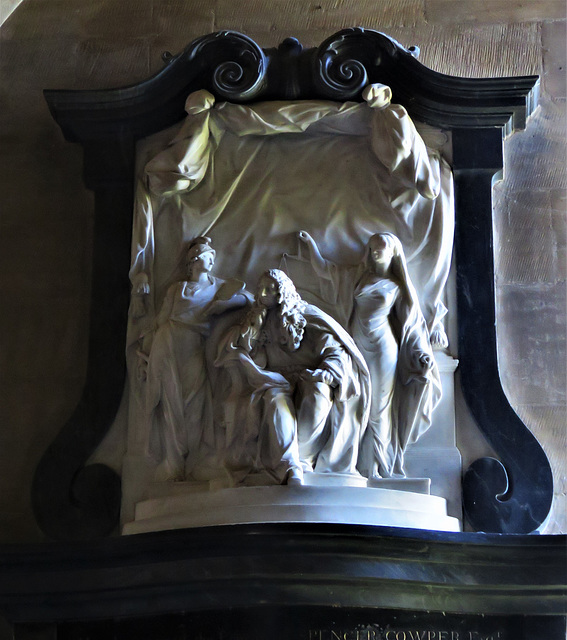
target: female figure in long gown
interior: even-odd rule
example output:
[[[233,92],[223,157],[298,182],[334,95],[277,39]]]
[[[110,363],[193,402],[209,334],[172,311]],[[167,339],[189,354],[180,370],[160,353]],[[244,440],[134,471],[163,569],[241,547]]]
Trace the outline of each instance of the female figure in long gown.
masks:
[[[157,327],[149,355],[147,373],[147,406],[150,419],[150,430],[148,447],[150,456],[159,463],[155,475],[156,481],[181,480],[195,473],[198,462],[202,467],[208,456],[214,456],[216,445],[213,427],[211,392],[205,357],[205,339],[209,335],[213,316],[247,304],[248,298],[243,290],[244,284],[238,280],[224,280],[214,277],[210,273],[214,265],[215,253],[207,237],[198,237],[191,242],[187,251],[187,280],[175,283],[169,287],[156,321]]]
[[[359,470],[368,477],[405,476],[404,455],[407,446],[415,442],[430,426],[432,412],[441,396],[439,375],[432,352],[426,324],[420,309],[417,295],[409,277],[402,246],[398,238],[390,233],[380,233],[370,237],[362,263],[352,267],[341,267],[323,258],[313,238],[306,231],[300,231],[299,238],[308,248],[312,265],[319,278],[330,282],[334,296],[333,302],[337,318],[351,334],[369,366],[372,386],[372,397],[369,425],[362,443],[359,458]],[[322,286],[320,290],[329,290],[329,286]]]

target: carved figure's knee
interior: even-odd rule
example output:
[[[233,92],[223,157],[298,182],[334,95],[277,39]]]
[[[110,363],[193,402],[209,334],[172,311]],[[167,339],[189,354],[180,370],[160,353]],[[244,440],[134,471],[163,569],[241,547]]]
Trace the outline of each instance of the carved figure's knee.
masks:
[[[307,379],[309,380],[301,380],[298,384],[298,396],[300,403],[307,400],[312,402],[317,406],[321,408],[332,405],[332,390],[330,386],[325,383]]]

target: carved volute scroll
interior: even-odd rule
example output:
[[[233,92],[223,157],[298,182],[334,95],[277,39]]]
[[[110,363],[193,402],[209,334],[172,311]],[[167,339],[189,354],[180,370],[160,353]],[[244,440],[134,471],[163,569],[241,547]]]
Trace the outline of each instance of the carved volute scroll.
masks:
[[[182,57],[189,62],[205,68],[209,78],[208,87],[213,93],[231,101],[246,101],[255,99],[262,90],[266,80],[267,60],[262,49],[249,38],[241,34],[233,33],[228,41],[221,32],[215,37],[206,36],[197,40],[186,49]]]
[[[505,133],[524,128],[526,119],[537,103],[537,76],[502,78],[473,79],[453,77],[436,72],[418,62],[415,49],[407,50],[390,37],[378,32],[356,28],[343,30],[327,39],[314,52],[314,81],[321,95],[335,100],[358,99],[364,86],[369,83],[379,82],[392,87],[393,102],[403,104],[413,118],[445,129],[462,128],[504,127]]]
[[[508,533],[527,533],[537,528],[546,518],[551,503],[552,482],[549,464],[538,443],[512,410],[501,388],[496,357],[494,282],[492,247],[492,183],[502,169],[502,143],[504,135],[522,128],[537,103],[538,77],[470,79],[442,75],[423,66],[414,54],[384,34],[359,28],[341,30],[316,48],[304,50],[294,38],[288,38],[276,49],[263,50],[248,37],[234,32],[220,32],[197,39],[180,54],[169,58],[163,71],[136,86],[103,91],[45,91],[46,99],[67,140],[82,144],[85,154],[85,181],[96,194],[96,218],[88,375],[79,407],[45,455],[36,472],[33,494],[36,518],[47,535],[57,538],[89,538],[108,534],[117,523],[120,485],[117,475],[101,466],[84,467],[86,460],[104,436],[117,411],[124,382],[124,349],[129,291],[128,270],[136,140],[175,124],[184,117],[184,101],[191,92],[206,88],[220,101],[247,102],[271,99],[323,99],[360,101],[364,85],[378,82],[391,86],[394,102],[403,105],[414,119],[452,132],[456,198],[456,247],[459,327],[459,354],[464,394],[480,428],[502,459],[476,461],[465,477],[465,511],[474,529]],[[116,260],[108,266],[109,242]]]

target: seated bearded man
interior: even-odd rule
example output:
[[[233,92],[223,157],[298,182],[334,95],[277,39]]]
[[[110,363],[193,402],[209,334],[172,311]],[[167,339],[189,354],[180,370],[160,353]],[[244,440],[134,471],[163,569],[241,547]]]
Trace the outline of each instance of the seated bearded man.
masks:
[[[302,484],[304,472],[351,474],[359,475],[356,468],[359,445],[367,423],[370,392],[369,372],[363,358],[352,339],[340,325],[318,308],[303,301],[288,276],[282,270],[270,269],[260,278],[254,304],[241,325],[233,329],[222,346],[215,365],[227,367],[231,372],[233,391],[226,404],[234,422],[227,447],[233,467],[238,467],[238,450],[243,448],[239,437],[253,443],[256,458],[253,466],[268,473],[278,483]],[[251,434],[250,423],[256,424]]]

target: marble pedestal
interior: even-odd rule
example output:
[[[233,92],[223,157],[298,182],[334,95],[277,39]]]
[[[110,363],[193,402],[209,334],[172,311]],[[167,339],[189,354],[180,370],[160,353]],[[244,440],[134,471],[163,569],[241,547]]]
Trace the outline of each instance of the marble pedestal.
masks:
[[[162,494],[140,502],[136,505],[134,520],[123,527],[123,534],[135,534],[162,530],[216,526],[224,524],[285,523],[325,523],[388,526],[454,532],[460,531],[460,523],[458,519],[448,516],[445,499],[429,495],[429,482],[412,480],[409,488],[417,488],[420,483],[425,492],[403,490],[403,479],[400,489],[346,486],[263,486],[209,490],[207,486],[187,483],[172,484],[170,491],[158,490]]]
[[[447,354],[436,353],[443,386],[443,397],[433,416],[433,424],[418,443],[409,448],[405,456],[408,478],[367,481],[363,477],[326,474],[306,474],[303,487],[274,486],[253,486],[266,484],[262,479],[246,478],[248,486],[231,488],[220,480],[207,483],[188,482],[156,484],[152,482],[153,470],[143,456],[126,455],[123,466],[122,532],[128,534],[174,529],[221,525],[288,522],[354,524],[402,527],[453,532],[461,530],[461,457],[455,443],[454,378],[457,361]]]

